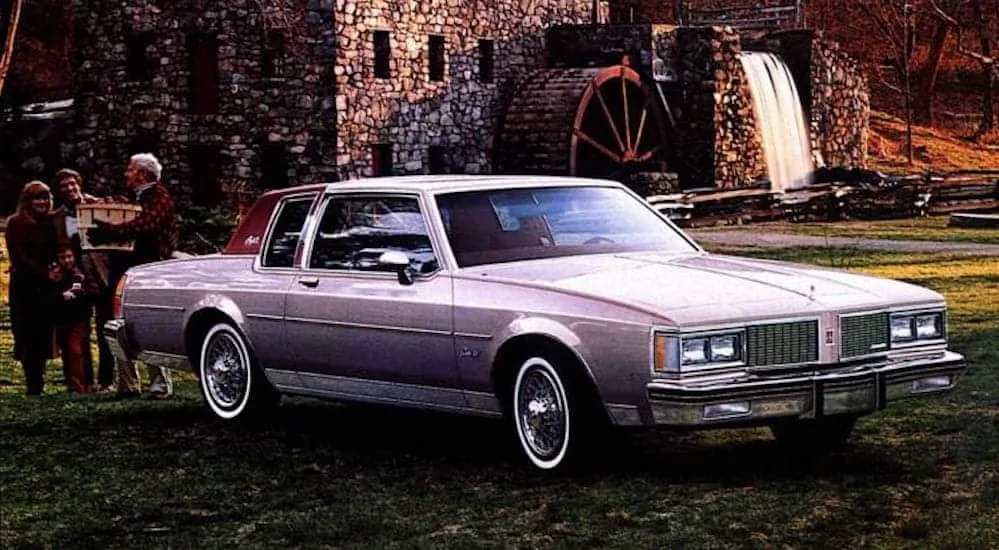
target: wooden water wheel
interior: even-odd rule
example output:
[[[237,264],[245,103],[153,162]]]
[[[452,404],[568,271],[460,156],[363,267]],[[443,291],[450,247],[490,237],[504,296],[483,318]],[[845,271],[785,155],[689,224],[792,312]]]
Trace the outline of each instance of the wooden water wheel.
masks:
[[[497,147],[497,169],[507,173],[540,173],[621,179],[631,173],[664,171],[667,152],[666,133],[661,103],[654,90],[644,82],[638,72],[624,65],[599,68],[544,69],[532,75],[516,94],[509,106],[498,134]]]

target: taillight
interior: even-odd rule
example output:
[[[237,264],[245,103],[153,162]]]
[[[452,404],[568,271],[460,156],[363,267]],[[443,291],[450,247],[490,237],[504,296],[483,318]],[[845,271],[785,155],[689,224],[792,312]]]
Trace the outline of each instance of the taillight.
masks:
[[[127,275],[122,275],[117,282],[114,293],[112,303],[112,319],[118,319],[123,318],[123,296],[125,284],[127,279]]]

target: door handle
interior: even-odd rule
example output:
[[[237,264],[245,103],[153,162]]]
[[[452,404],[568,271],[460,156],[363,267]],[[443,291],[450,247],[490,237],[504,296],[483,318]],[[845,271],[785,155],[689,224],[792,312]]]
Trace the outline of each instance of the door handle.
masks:
[[[298,284],[310,288],[316,288],[319,283],[319,277],[304,277],[298,279]]]

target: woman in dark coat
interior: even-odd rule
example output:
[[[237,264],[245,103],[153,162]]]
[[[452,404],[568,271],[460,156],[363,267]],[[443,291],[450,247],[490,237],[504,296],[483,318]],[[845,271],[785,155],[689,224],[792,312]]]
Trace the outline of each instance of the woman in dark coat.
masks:
[[[16,213],[7,220],[6,243],[10,259],[9,301],[11,325],[15,343],[14,348],[15,358],[21,362],[26,379],[28,396],[42,394],[45,370],[48,359],[53,358],[53,320],[46,306],[50,300],[51,288],[54,283],[50,278],[48,266],[56,258],[56,229],[50,219],[52,208],[52,197],[49,187],[40,181],[32,181],[24,186],[21,192]]]

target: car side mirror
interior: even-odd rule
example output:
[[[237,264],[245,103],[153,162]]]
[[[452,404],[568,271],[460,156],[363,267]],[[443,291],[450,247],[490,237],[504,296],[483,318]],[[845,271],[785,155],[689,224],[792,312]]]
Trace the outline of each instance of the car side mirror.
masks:
[[[378,264],[383,267],[390,269],[396,272],[400,284],[405,286],[412,285],[414,281],[410,268],[410,259],[406,253],[399,251],[386,251],[378,257]]]

